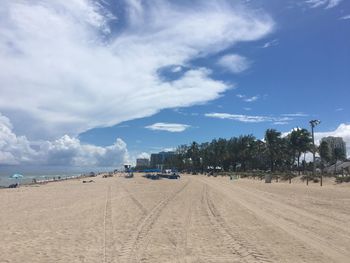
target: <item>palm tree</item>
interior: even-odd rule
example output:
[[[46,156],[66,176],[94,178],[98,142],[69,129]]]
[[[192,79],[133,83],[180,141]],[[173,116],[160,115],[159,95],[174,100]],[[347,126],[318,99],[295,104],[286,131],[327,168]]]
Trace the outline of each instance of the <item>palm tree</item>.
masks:
[[[238,159],[239,151],[238,142],[238,138],[236,137],[234,137],[227,141],[227,159],[228,165],[231,165],[234,169],[236,168],[239,161]]]
[[[334,172],[336,175],[337,161],[340,160],[345,160],[346,158],[344,151],[341,148],[337,147],[335,148],[334,149],[333,156],[335,160],[335,167]]]
[[[267,170],[269,165],[268,166],[268,161],[269,159],[267,153],[266,143],[264,141],[260,140],[256,140],[255,139],[254,144],[252,151],[253,153],[252,168],[262,170]]]
[[[290,135],[290,139],[291,145],[295,152],[297,157],[297,161],[298,173],[300,176],[300,157],[302,153],[305,153],[311,149],[311,145],[312,141],[311,135],[309,131],[305,129],[304,129],[297,128],[292,131]]]
[[[194,142],[193,142],[189,148],[187,152],[187,157],[191,159],[192,161],[192,172],[197,172],[200,168],[200,156],[199,147],[198,143]]]
[[[271,172],[273,172],[275,168],[275,164],[279,154],[280,154],[281,144],[281,133],[274,129],[267,129],[265,133],[265,137],[266,145],[270,161],[270,166]]]
[[[248,165],[252,163],[254,153],[254,149],[255,143],[254,145],[255,139],[256,138],[252,135],[243,135],[245,136],[240,136],[237,141],[239,150],[238,153],[238,160],[240,161],[243,171],[246,171]]]
[[[321,158],[322,169],[323,171],[324,166],[331,161],[332,155],[331,157],[331,152],[328,143],[325,141],[321,141],[321,142],[318,148],[319,153]]]

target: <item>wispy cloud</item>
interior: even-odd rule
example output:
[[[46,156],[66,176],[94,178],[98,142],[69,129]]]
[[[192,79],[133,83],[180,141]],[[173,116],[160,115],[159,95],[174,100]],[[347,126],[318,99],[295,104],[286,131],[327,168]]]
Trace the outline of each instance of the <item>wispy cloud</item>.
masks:
[[[326,9],[334,8],[335,7],[339,5],[343,0],[306,0],[306,2],[311,8],[324,7]]]
[[[247,95],[237,94],[236,96],[246,102],[254,102],[258,100],[259,98],[259,96],[258,95],[250,97],[245,96]]]
[[[239,114],[219,113],[208,113],[204,116],[213,118],[224,119],[233,120],[246,123],[254,123],[269,122],[273,122],[281,124],[283,121],[285,125],[289,121],[293,119],[289,117],[283,117],[263,116],[245,115]]]
[[[339,112],[345,110],[342,108],[338,108],[334,110],[337,112]]]
[[[276,39],[273,40],[268,42],[267,42],[261,47],[263,48],[267,48],[278,45],[279,41]]]
[[[172,68],[171,71],[175,73],[178,72],[180,72],[182,70],[182,66],[176,66]]]
[[[253,97],[244,98],[243,100],[246,102],[252,102],[257,101],[259,97],[257,96],[251,96]]]
[[[346,15],[339,18],[342,20],[346,20],[350,19],[350,15]]]
[[[284,125],[289,124],[289,122],[283,121],[276,121],[272,123],[275,125]]]
[[[300,112],[296,112],[298,113],[291,113],[285,114],[281,114],[282,116],[291,117],[306,117],[310,115]]]
[[[246,58],[242,56],[235,54],[229,54],[222,57],[218,60],[218,65],[230,71],[230,72],[238,74],[246,70],[251,66],[252,62]]]
[[[193,68],[187,71],[176,81],[168,81],[155,74],[161,68],[177,65],[176,71],[190,60],[225,50],[238,43],[258,40],[268,35],[274,29],[274,22],[268,15],[244,7],[236,8],[236,3],[227,0],[217,1],[196,1],[196,9],[181,1],[125,1],[120,5],[121,19],[116,33],[110,23],[117,21],[108,6],[103,7],[95,1],[83,0],[73,0],[67,1],[51,0],[29,1],[15,0],[2,1],[0,8],[1,19],[0,36],[0,111],[16,123],[16,129],[30,138],[43,139],[54,139],[66,134],[73,136],[92,128],[111,126],[129,120],[150,116],[165,108],[184,107],[206,103],[220,96],[232,86],[213,78],[207,68]],[[245,60],[237,55],[222,60],[228,62],[237,62],[232,70],[238,72],[246,69]]]
[[[145,128],[156,131],[160,131],[177,132],[182,132],[191,127],[190,125],[174,123],[155,123],[153,124],[145,127]]]

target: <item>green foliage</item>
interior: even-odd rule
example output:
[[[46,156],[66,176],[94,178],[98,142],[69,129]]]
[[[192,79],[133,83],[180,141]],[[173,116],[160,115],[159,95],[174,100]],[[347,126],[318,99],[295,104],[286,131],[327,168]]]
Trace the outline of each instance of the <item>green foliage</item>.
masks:
[[[340,148],[334,148],[333,157],[334,155],[335,162],[337,162],[339,160],[345,160],[346,158],[345,152]]]
[[[282,142],[281,133],[277,131],[274,129],[268,129],[265,133],[265,138],[268,155],[270,159],[270,168],[272,172],[275,170],[275,167],[278,160],[282,151]]]
[[[323,164],[328,163],[331,161],[332,156],[329,145],[328,144],[326,141],[321,141],[320,145],[318,149],[321,159],[321,160]]]
[[[300,173],[300,158],[301,154],[306,152],[312,150],[312,138],[310,132],[305,129],[303,129],[297,128],[292,131],[289,136],[290,143],[291,147],[294,151],[297,159],[297,165],[299,173]]]
[[[283,179],[289,180],[294,175],[291,173],[294,169],[296,159],[297,165],[299,171],[300,163],[300,158],[303,153],[312,150],[312,141],[311,134],[305,129],[294,129],[288,136],[282,137],[282,133],[274,129],[267,129],[264,141],[256,139],[253,135],[243,135],[226,139],[221,138],[215,139],[210,142],[201,143],[193,142],[189,145],[180,145],[177,149],[175,155],[167,159],[164,168],[171,168],[175,167],[180,171],[185,170],[192,173],[199,173],[208,172],[208,167],[213,170],[214,175],[220,172],[226,171],[244,173],[248,171],[255,174],[259,171],[279,172]],[[319,148],[321,157],[325,160],[329,160],[329,154],[325,145],[323,143]],[[312,169],[311,165],[307,163],[303,165],[304,169]],[[340,153],[334,153],[340,158],[345,157]]]

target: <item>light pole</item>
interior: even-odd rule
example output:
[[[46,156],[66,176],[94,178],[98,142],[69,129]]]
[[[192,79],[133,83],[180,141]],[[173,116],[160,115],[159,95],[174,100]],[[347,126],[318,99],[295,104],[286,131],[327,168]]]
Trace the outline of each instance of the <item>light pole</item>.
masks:
[[[309,122],[311,126],[312,137],[313,147],[312,151],[313,153],[313,176],[315,176],[316,169],[315,160],[315,152],[316,152],[314,136],[314,129],[317,125],[321,123],[320,120],[312,120]],[[321,179],[320,183],[322,187],[322,177],[321,175]],[[307,177],[307,186],[308,184],[308,175]]]

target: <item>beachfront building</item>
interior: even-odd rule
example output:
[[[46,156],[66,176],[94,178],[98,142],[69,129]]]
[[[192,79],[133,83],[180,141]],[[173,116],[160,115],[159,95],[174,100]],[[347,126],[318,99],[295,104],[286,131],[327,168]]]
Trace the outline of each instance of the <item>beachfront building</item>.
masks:
[[[140,158],[136,159],[136,166],[139,167],[149,167],[150,163],[150,160],[147,158]]]
[[[151,154],[151,157],[150,166],[154,168],[159,168],[167,162],[167,160],[168,160],[175,156],[175,152],[171,151],[167,152],[162,151],[164,152],[155,153]]]
[[[331,154],[331,159],[334,160],[336,159],[334,155],[335,149],[339,149],[340,150],[342,154],[340,154],[346,158],[347,155],[346,150],[346,144],[343,139],[342,137],[337,137],[329,136],[327,137],[322,138],[321,142],[325,141],[328,144],[329,150]]]

